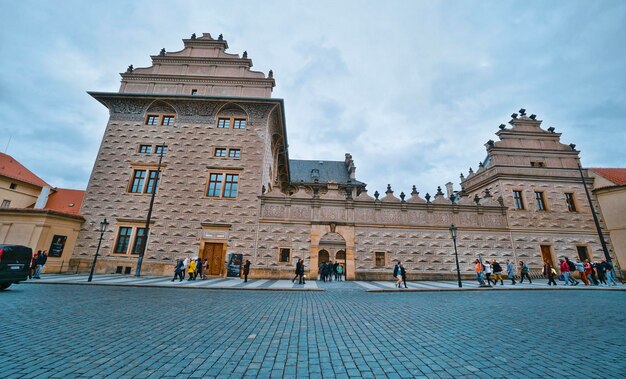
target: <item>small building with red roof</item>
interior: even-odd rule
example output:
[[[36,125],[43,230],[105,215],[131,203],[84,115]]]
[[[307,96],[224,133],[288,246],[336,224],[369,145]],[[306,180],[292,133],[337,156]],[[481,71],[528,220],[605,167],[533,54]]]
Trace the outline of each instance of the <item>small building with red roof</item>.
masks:
[[[594,178],[593,192],[598,200],[606,226],[609,231],[610,238],[617,257],[619,262],[626,262],[626,168],[588,168],[589,175]]]
[[[85,221],[80,212],[85,190],[67,189],[53,187],[22,164],[13,157],[4,153],[0,153],[0,244],[17,244],[31,247],[34,252],[41,250],[48,253],[48,260],[45,267],[44,272],[62,272],[67,270],[71,256],[81,225]]]

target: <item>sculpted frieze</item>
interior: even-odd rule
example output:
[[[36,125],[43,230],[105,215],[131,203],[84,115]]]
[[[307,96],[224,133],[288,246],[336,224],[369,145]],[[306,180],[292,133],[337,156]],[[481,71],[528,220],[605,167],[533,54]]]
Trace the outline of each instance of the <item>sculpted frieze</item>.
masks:
[[[116,114],[139,115],[143,115],[147,107],[151,100],[147,99],[135,99],[110,98],[106,99],[100,99],[106,104],[110,111],[111,115]]]
[[[254,121],[261,120],[265,119],[271,110],[275,105],[273,104],[261,104],[247,103],[237,104],[240,106],[247,112],[249,119]]]

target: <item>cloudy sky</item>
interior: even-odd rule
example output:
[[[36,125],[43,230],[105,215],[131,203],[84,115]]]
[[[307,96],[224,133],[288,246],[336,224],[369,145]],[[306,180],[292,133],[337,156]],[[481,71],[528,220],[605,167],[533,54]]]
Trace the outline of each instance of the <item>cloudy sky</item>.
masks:
[[[140,68],[150,65],[149,56],[164,48],[170,52],[182,49],[181,39],[204,32],[224,35],[233,54],[247,50],[256,70],[273,70],[277,83],[273,97],[285,98],[290,158],[342,160],[346,152],[352,153],[357,167],[357,178],[368,183],[369,192],[383,191],[389,182],[396,192],[409,192],[414,183],[423,195],[452,180],[458,190],[459,175],[485,158],[484,142],[494,138],[499,124],[508,122],[512,113],[523,107],[563,134],[561,142],[578,144],[585,167],[626,167],[626,1],[374,1],[76,1],[0,1],[3,20],[0,29],[0,151],[6,151],[54,186],[85,189],[108,118],[108,112],[85,91],[118,91],[121,73],[130,64]]]

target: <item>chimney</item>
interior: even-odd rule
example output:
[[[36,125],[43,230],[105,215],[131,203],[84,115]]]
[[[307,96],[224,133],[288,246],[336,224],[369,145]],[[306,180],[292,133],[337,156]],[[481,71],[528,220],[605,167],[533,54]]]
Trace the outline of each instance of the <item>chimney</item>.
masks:
[[[48,198],[50,194],[50,187],[46,186],[45,186],[43,187],[42,187],[41,191],[34,206],[35,209],[41,209],[45,208]]]
[[[451,199],[454,193],[453,192],[453,183],[451,182],[447,182],[449,183],[446,183],[447,196],[450,200]]]

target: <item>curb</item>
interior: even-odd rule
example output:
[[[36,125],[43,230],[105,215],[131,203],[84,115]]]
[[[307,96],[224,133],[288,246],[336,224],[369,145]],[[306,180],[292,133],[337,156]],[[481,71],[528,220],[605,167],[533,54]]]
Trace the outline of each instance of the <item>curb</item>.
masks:
[[[488,291],[492,290],[501,291],[561,291],[559,290],[568,291],[626,291],[626,288],[611,288],[607,287],[603,288],[587,288],[583,287],[579,288],[575,288],[571,287],[567,288],[560,287],[548,288],[550,287],[542,288],[543,287],[535,288],[504,288],[498,289],[486,287],[484,288],[426,288],[422,289],[408,288],[397,289],[391,288],[369,289],[365,292],[377,293],[390,292],[394,293],[411,292],[463,292],[470,291],[474,292],[479,291]]]
[[[36,282],[26,281],[19,284],[24,284],[45,285],[49,284],[60,285],[74,285],[97,286],[106,286],[129,287],[140,287],[163,288],[188,289],[207,290],[233,290],[256,291],[293,291],[313,292],[326,291],[322,288],[254,288],[238,287],[240,288],[232,287],[187,287],[171,285],[146,284],[134,283],[136,284],[113,283],[81,282],[56,282],[52,281],[40,282]]]

